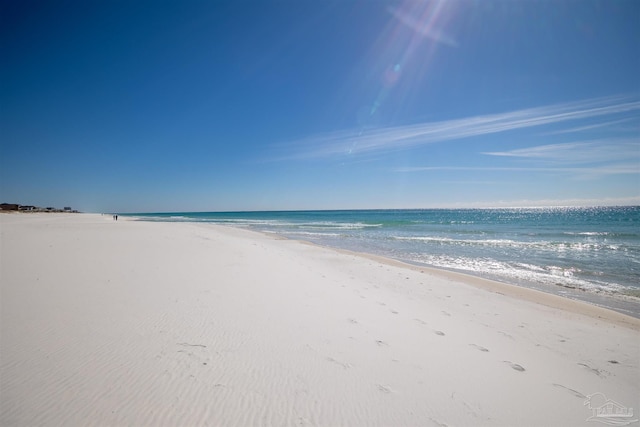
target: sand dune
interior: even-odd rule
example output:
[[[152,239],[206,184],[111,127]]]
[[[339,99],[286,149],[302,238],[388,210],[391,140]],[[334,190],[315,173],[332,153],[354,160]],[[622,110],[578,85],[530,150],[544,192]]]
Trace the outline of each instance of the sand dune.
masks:
[[[584,406],[587,396],[598,392],[627,408],[640,409],[640,320],[554,296],[458,275],[422,269],[241,230],[202,224],[111,221],[111,217],[86,214],[0,214],[0,298],[0,426],[52,425],[81,426],[303,425],[422,426],[493,425],[598,425],[588,421],[596,402]]]

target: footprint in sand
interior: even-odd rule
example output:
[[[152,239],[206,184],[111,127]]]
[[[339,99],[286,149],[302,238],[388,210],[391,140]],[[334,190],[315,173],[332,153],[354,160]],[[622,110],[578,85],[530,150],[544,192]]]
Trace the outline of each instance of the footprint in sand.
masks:
[[[201,344],[192,344],[184,342],[182,343],[177,343],[177,345],[179,345],[189,347],[198,347],[205,348],[208,346]]]
[[[378,388],[381,392],[388,393],[394,393],[394,390],[387,386],[380,384],[376,384]]]
[[[583,367],[589,371],[600,377],[603,373],[607,372],[596,368],[594,368],[584,363],[578,363],[578,365]]]
[[[351,364],[347,363],[344,363],[335,359],[331,357],[327,357],[326,360],[330,362],[340,366],[345,369],[347,369],[351,367]]]
[[[503,362],[511,366],[511,368],[515,370],[520,372],[524,372],[525,370],[525,368],[518,364],[514,363],[510,361],[505,361]]]
[[[585,399],[588,397],[578,391],[575,390],[567,387],[563,385],[555,383],[553,383],[553,386],[556,387],[561,388],[567,391],[576,397],[580,398]]]
[[[439,427],[449,427],[448,425],[437,420],[431,417],[429,417],[429,421],[430,420],[434,423]]]
[[[497,332],[504,336],[508,338],[513,340],[514,339],[513,336],[507,333],[502,331],[499,331]]]
[[[490,351],[486,348],[485,347],[474,344],[468,344],[471,346],[479,350],[480,351],[484,352],[488,352]]]

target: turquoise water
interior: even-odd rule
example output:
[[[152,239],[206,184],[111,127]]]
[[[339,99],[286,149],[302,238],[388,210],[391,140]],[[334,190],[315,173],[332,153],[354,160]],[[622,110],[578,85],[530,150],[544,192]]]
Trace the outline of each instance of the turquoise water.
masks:
[[[209,222],[251,229],[334,247],[381,255],[416,264],[453,270],[586,300],[605,306],[624,305],[620,311],[640,315],[640,207],[601,207],[597,208],[563,208],[380,210],[203,213],[168,213],[134,214],[142,220],[156,221]]]

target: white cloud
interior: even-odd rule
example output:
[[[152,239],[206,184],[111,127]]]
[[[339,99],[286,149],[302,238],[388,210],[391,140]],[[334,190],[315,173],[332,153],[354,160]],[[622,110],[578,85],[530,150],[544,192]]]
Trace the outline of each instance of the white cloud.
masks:
[[[544,145],[498,152],[488,152],[482,153],[487,155],[505,157],[513,157],[533,160],[567,164],[590,163],[598,163],[614,161],[627,161],[635,159],[640,163],[640,139],[626,139],[607,139]]]
[[[370,154],[417,147],[428,144],[547,125],[589,119],[606,118],[610,121],[612,116],[633,113],[640,110],[640,101],[623,96],[616,96],[531,108],[495,114],[474,116],[460,119],[423,123],[405,126],[382,128],[364,131],[360,130],[340,131],[312,136],[279,147],[287,153],[280,156],[278,160],[312,159],[337,156]]]
[[[626,163],[622,164],[608,165],[588,167],[484,167],[462,166],[425,166],[403,167],[392,169],[396,172],[410,173],[411,172],[440,171],[469,171],[492,172],[522,172],[561,173],[568,173],[585,175],[601,175],[636,174],[640,174],[639,164],[635,163]]]
[[[599,123],[589,125],[581,126],[549,132],[544,135],[552,135],[572,133],[577,133],[586,131],[590,131],[594,129],[609,127],[613,125],[628,122],[634,118],[622,118],[624,119],[615,120]]]

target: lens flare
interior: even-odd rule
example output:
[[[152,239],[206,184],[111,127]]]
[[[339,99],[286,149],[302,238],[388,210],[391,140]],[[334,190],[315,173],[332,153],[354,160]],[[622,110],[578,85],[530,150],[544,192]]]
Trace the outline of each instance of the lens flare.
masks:
[[[388,7],[389,20],[373,50],[368,68],[373,75],[373,81],[369,80],[370,86],[366,92],[371,98],[358,112],[358,123],[361,127],[360,134],[374,126],[377,121],[373,116],[380,115],[383,109],[393,110],[402,105],[424,78],[428,77],[428,69],[436,50],[441,47],[454,48],[458,46],[458,42],[444,30],[453,13],[453,3],[442,0],[435,0],[425,2],[405,1],[399,7]],[[354,152],[356,148],[351,146],[350,153]]]

